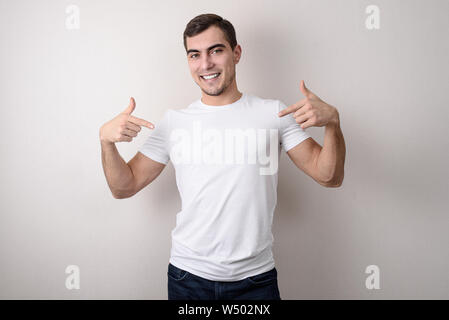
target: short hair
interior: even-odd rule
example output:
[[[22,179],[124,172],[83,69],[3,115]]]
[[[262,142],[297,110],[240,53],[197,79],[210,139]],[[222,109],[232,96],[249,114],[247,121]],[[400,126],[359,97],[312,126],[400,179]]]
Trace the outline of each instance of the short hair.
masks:
[[[232,50],[236,47],[237,43],[236,37],[235,30],[232,24],[227,20],[215,14],[209,13],[203,14],[197,16],[188,22],[185,29],[183,36],[184,46],[187,53],[187,46],[186,37],[192,37],[204,31],[210,27],[215,25],[221,29],[224,35]]]

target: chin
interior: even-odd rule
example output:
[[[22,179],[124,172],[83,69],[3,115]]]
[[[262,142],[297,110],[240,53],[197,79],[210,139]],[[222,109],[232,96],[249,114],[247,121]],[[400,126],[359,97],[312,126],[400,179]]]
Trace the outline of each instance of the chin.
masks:
[[[206,87],[200,86],[201,90],[208,95],[213,96],[218,96],[222,94],[225,90],[227,88],[223,88],[221,87],[217,89],[210,91],[212,90],[208,87]]]
[[[205,92],[207,95],[212,96],[218,96],[222,94],[223,92],[224,91],[213,92],[213,93],[205,91],[204,89],[203,92]]]

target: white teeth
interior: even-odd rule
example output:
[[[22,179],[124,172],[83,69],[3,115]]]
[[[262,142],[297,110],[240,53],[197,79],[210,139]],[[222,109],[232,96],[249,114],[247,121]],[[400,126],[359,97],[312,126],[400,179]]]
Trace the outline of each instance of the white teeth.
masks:
[[[216,73],[216,74],[208,76],[202,76],[203,78],[207,80],[217,77],[219,74],[220,73]]]

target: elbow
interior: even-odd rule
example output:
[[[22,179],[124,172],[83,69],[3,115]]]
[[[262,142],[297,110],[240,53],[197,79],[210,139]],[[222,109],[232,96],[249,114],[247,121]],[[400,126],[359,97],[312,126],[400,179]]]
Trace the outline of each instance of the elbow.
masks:
[[[116,193],[112,192],[111,191],[113,198],[117,199],[121,199],[124,198],[120,195]]]
[[[342,182],[338,183],[334,183],[326,185],[327,188],[336,188],[341,187],[342,183]]]
[[[336,188],[341,187],[344,179],[344,178],[343,174],[342,176],[337,178],[338,179],[335,179],[328,183],[327,187],[332,188]]]
[[[129,198],[133,196],[133,194],[125,193],[127,194],[123,193],[112,192],[113,197],[116,199],[125,199]]]
[[[112,196],[116,199],[124,199],[132,197],[130,196],[118,195],[114,195]]]
[[[344,174],[340,175],[342,176],[335,177],[332,179],[325,181],[321,182],[320,184],[325,187],[330,188],[337,188],[342,186],[344,178]]]

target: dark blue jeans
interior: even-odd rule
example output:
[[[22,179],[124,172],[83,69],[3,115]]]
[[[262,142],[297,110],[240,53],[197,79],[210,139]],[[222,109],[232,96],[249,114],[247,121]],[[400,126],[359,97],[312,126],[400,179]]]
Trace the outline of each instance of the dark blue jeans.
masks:
[[[168,277],[168,299],[171,300],[281,300],[277,280],[277,272],[276,268],[260,274],[237,281],[228,282],[216,281],[212,281],[195,275],[177,267],[169,263],[167,275]]]

